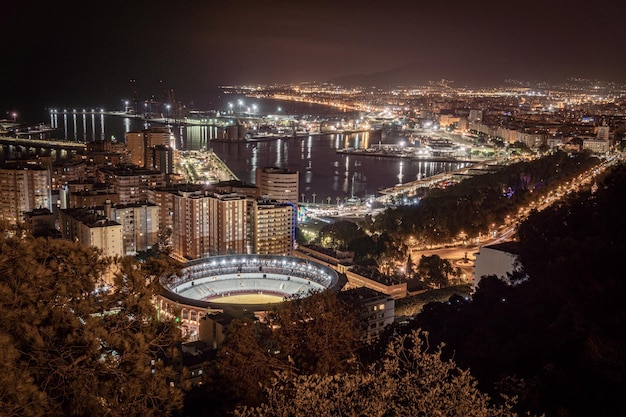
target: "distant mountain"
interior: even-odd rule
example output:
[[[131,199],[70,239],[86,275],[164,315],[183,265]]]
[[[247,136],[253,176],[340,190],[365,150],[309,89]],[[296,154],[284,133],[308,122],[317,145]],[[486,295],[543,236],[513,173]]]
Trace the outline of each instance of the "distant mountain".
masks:
[[[420,84],[428,80],[418,80],[417,75],[409,65],[384,71],[367,74],[348,74],[328,81],[333,84],[349,87],[356,86],[386,88],[409,84]]]
[[[482,68],[469,67],[459,62],[444,62],[435,60],[431,62],[412,62],[406,65],[384,71],[367,74],[351,74],[331,79],[327,81],[337,85],[387,88],[400,86],[423,85],[433,82],[437,82],[443,79],[454,81],[453,86],[463,86],[486,87],[504,84],[504,79],[509,77],[497,76]]]

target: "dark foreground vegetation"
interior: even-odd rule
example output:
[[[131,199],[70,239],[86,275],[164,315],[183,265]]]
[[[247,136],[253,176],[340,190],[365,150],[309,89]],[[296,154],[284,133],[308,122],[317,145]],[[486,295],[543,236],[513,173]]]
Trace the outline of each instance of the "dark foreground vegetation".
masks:
[[[171,385],[175,377],[171,364],[176,360],[177,347],[181,342],[175,323],[160,321],[152,303],[152,289],[148,272],[131,258],[124,258],[112,270],[110,262],[101,258],[97,250],[68,241],[35,239],[14,228],[3,228],[0,235],[0,416],[163,416],[180,407],[183,399],[182,389]],[[105,292],[107,275],[112,281],[114,290]]]
[[[432,303],[409,326],[428,330],[432,343],[446,342],[445,353],[452,355],[460,366],[469,368],[486,392],[500,391],[518,396],[519,408],[552,416],[609,416],[626,415],[626,401],[622,395],[626,390],[626,305],[624,301],[626,290],[623,260],[626,253],[626,217],[623,213],[623,196],[626,191],[626,169],[621,165],[604,179],[595,193],[587,192],[574,196],[568,201],[532,215],[519,229],[520,251],[524,272],[531,278],[515,286],[507,286],[497,279],[483,279],[471,302],[454,296],[449,303]]]

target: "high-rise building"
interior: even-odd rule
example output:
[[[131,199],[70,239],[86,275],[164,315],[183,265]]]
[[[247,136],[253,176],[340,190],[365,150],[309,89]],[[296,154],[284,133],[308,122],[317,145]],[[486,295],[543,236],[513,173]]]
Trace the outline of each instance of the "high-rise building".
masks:
[[[108,140],[100,140],[100,141],[87,142],[87,159],[92,166],[99,167],[124,164],[131,164],[131,155],[126,145],[120,142]]]
[[[141,132],[127,132],[125,136],[126,145],[131,157],[131,163],[136,166],[143,167],[145,166],[145,145],[144,134]]]
[[[133,166],[103,168],[98,171],[98,180],[112,185],[119,198],[119,202],[123,204],[130,203],[136,203],[146,201],[147,197],[147,190],[150,188],[165,187],[165,174],[152,170],[140,168]]]
[[[246,197],[233,193],[214,193],[209,200],[209,217],[211,232],[209,235],[209,248],[212,254],[246,253],[246,222],[247,214]]]
[[[159,230],[173,229],[176,196],[180,195],[184,192],[189,193],[200,192],[202,188],[200,185],[192,184],[179,184],[166,187],[151,188],[147,192],[147,200],[156,204],[159,208],[159,222],[158,226]]]
[[[274,167],[267,167],[263,168],[257,168],[256,173],[256,185],[259,189],[260,196],[266,196],[266,198],[280,202],[289,202],[297,204],[298,200],[299,180],[299,175],[298,171],[293,171],[286,169]]]
[[[159,207],[155,204],[149,203],[116,205],[107,200],[104,205],[104,213],[107,219],[114,221],[122,226],[123,254],[134,256],[140,251],[144,251],[150,249],[157,240],[158,236],[158,227]]]
[[[102,206],[106,200],[110,200],[114,203],[119,203],[118,197],[113,186],[102,182],[99,182],[94,178],[80,180],[68,181],[59,191],[59,205],[60,209],[71,208],[91,207]]]
[[[56,215],[46,208],[42,208],[40,209],[36,209],[30,212],[25,213],[25,224],[28,231],[35,237],[52,235],[58,232],[55,225],[56,221]]]
[[[173,248],[172,255],[178,259],[183,260],[195,259],[205,257],[211,255],[208,241],[210,232],[208,219],[209,215],[208,197],[203,191],[182,191],[174,195],[173,213],[172,220],[172,242]]]
[[[230,180],[226,181],[222,181],[211,185],[211,189],[216,192],[227,193],[235,193],[246,196],[246,197],[255,198],[259,196],[259,191],[257,187],[253,184],[249,184],[238,180]]]
[[[292,254],[295,238],[296,213],[297,209],[295,205],[291,203],[280,203],[261,198],[261,199],[248,199],[248,214],[249,223],[248,230],[248,252],[256,254],[288,255]]]
[[[75,240],[86,246],[93,246],[101,249],[104,256],[121,256],[125,255],[123,248],[123,240],[122,225],[114,221],[108,220],[104,215],[93,209],[78,208],[60,210],[59,215],[59,223],[63,239]]]
[[[83,161],[73,160],[64,160],[60,162],[52,164],[51,171],[51,184],[52,190],[59,190],[70,181],[75,181],[80,180],[86,177],[87,164]]]
[[[182,191],[174,196],[174,209],[172,233],[173,255],[179,259],[195,259],[213,255],[233,253],[245,253],[246,245],[246,202],[245,197],[235,194],[213,194],[206,191],[198,191],[188,192]]]
[[[19,164],[14,166],[0,168],[0,218],[14,224],[24,220],[24,213],[32,211],[36,209],[43,208],[52,209],[51,183],[49,170],[40,166],[31,164],[25,165]]]
[[[152,165],[151,169],[158,171],[165,174],[170,174],[174,172],[174,151],[171,147],[164,145],[159,145],[152,147],[150,151],[152,155],[151,154]]]
[[[602,125],[598,126],[597,129],[597,138],[598,140],[609,141],[610,133],[610,127],[605,124],[607,123],[603,121]]]
[[[132,165],[133,164],[143,168],[151,169],[155,169],[155,162],[153,150],[156,147],[163,147],[172,148],[171,137],[168,127],[153,127],[139,132],[130,132],[126,133],[126,143],[128,151],[130,152]]]

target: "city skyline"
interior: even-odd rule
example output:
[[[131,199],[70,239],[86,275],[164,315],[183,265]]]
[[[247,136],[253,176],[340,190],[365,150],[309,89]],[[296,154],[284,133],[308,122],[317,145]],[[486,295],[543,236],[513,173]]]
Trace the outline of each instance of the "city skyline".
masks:
[[[622,71],[626,58],[620,52],[626,44],[619,22],[626,6],[613,0],[595,8],[581,2],[549,2],[529,1],[502,7],[491,2],[446,2],[414,4],[406,1],[393,1],[373,7],[352,1],[338,3],[322,2],[241,1],[212,4],[175,4],[159,1],[150,3],[150,7],[113,1],[94,9],[70,0],[61,6],[47,2],[5,5],[2,28],[5,43],[4,78],[1,107],[2,112],[38,110],[48,106],[77,104],[107,105],[131,94],[130,79],[134,79],[142,97],[172,89],[180,100],[202,107],[210,107],[212,94],[219,85],[238,83],[282,83],[312,81],[359,80],[365,83],[420,83],[444,78],[454,81],[454,85],[498,85],[511,78],[533,81],[559,81],[574,77],[626,82]]]

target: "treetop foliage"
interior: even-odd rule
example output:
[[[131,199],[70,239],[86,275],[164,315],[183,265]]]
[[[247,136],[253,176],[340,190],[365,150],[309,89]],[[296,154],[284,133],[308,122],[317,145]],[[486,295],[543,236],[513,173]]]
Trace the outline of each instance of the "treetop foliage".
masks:
[[[108,416],[163,416],[182,404],[182,392],[168,384],[174,375],[164,361],[171,357],[178,339],[176,329],[170,324],[157,321],[151,301],[152,293],[147,285],[148,277],[130,258],[121,259],[113,291],[105,291],[104,275],[111,265],[111,260],[104,259],[98,250],[67,241],[35,239],[15,231],[6,230],[0,238],[0,314],[3,318],[0,324],[0,407],[8,415],[35,416],[69,416],[73,415]]]
[[[373,226],[374,230],[405,236],[411,235],[425,244],[433,244],[450,241],[462,232],[471,237],[488,231],[491,224],[502,224],[507,216],[515,214],[520,207],[556,188],[598,163],[597,159],[585,153],[570,155],[562,151],[534,160],[505,166],[496,173],[488,173],[469,178],[452,187],[430,190],[417,206],[402,206],[387,210],[377,217]]]
[[[257,407],[244,407],[237,410],[234,415],[241,417],[264,416],[295,416],[310,415],[313,409],[318,416],[419,416],[434,415],[459,416],[515,416],[508,402],[501,406],[492,405],[489,397],[478,390],[476,382],[467,370],[462,370],[451,360],[443,360],[440,348],[428,353],[427,334],[416,331],[410,334],[398,337],[389,344],[384,357],[367,368],[354,373],[344,373],[328,375],[315,374],[294,376],[283,372],[278,375],[267,389],[268,401]]]
[[[621,393],[626,389],[626,361],[623,354],[626,349],[626,313],[623,300],[626,289],[626,282],[621,275],[623,255],[626,251],[626,217],[622,214],[623,198],[626,187],[626,166],[620,165],[601,182],[595,194],[588,190],[573,196],[566,202],[532,214],[519,228],[519,253],[524,271],[530,278],[512,287],[493,277],[483,277],[471,303],[438,303],[426,306],[410,325],[428,330],[434,342],[446,341],[447,354],[453,355],[460,365],[469,368],[486,391],[501,390],[519,395],[519,408],[552,415],[587,416],[626,414],[626,404]]]

